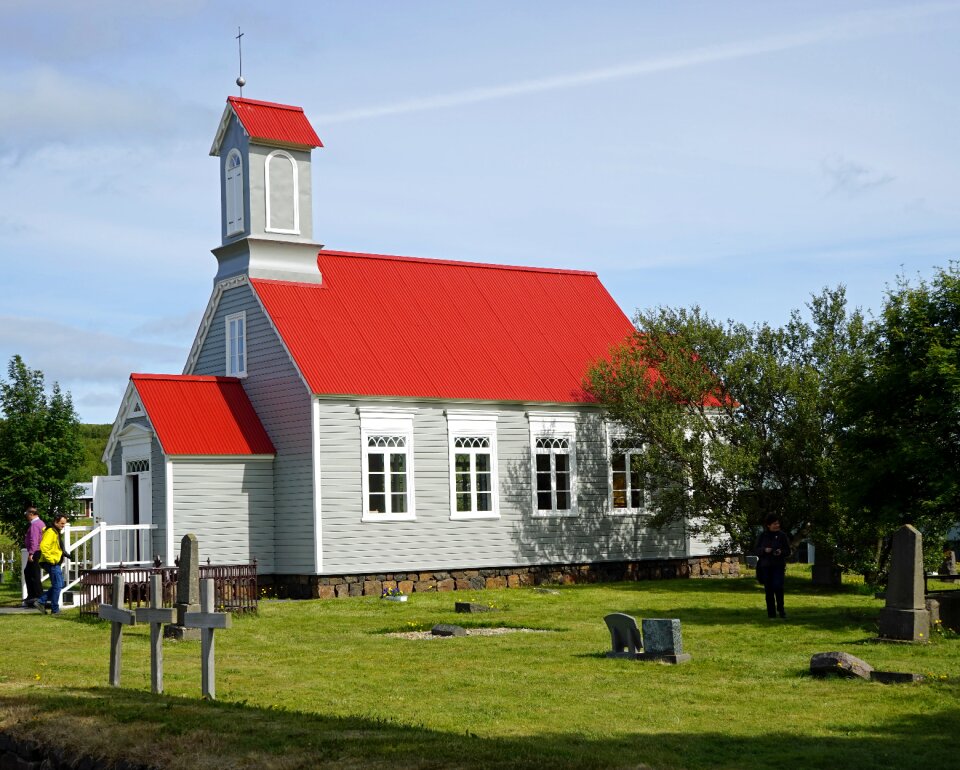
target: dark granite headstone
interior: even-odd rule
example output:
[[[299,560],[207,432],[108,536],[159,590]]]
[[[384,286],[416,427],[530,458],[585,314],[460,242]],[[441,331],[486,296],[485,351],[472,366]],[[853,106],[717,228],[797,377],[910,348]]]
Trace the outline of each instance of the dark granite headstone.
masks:
[[[906,683],[924,681],[924,675],[904,672],[890,672],[873,670],[870,674],[870,680],[885,684]]]
[[[442,636],[449,637],[454,636],[458,637],[467,635],[466,630],[462,627],[450,624],[437,624],[432,627],[431,634],[438,636]]]
[[[484,604],[469,602],[455,602],[455,612],[460,613],[472,613],[493,611],[494,608]]]
[[[642,632],[644,643],[644,652],[638,655],[638,659],[647,660],[654,660],[667,663],[681,663],[690,660],[691,656],[683,652],[680,619],[674,619],[644,618],[642,622]]]
[[[889,574],[886,592],[886,607],[880,612],[879,627],[879,638],[887,640],[922,642],[929,641],[930,615],[925,605],[923,570],[922,536],[912,525],[904,525],[893,536]]]
[[[814,553],[814,561],[811,571],[811,585],[838,587],[842,584],[842,570],[834,564],[833,551],[825,546],[816,546]]]
[[[635,619],[631,616],[623,613],[611,613],[603,618],[611,635],[611,650],[607,653],[607,657],[624,658],[634,659],[643,648],[641,634]]]

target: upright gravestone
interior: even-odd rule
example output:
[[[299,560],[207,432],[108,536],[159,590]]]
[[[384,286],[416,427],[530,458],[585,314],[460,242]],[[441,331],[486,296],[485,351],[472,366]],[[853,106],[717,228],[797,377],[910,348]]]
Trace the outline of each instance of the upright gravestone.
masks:
[[[683,652],[680,619],[671,619],[644,618],[641,623],[644,646],[644,652],[638,653],[637,660],[654,660],[665,663],[677,664],[689,661],[692,655]]]
[[[880,612],[879,627],[879,638],[889,640],[920,642],[927,641],[930,627],[930,616],[925,604],[923,569],[922,536],[912,525],[904,525],[893,535],[889,575],[886,593],[886,607]]]
[[[944,550],[944,558],[938,570],[939,574],[952,576],[957,574],[956,557],[954,551],[948,548]]]
[[[611,636],[611,650],[607,652],[606,657],[636,659],[637,655],[643,648],[643,644],[641,634],[635,619],[631,616],[624,613],[612,613],[603,617]]]
[[[160,574],[153,574],[151,578],[151,602],[150,607],[142,607],[135,610],[136,619],[140,622],[150,623],[151,653],[151,689],[154,694],[159,694],[163,692],[163,669],[161,624],[172,622],[174,615],[174,609],[162,607],[162,580]]]
[[[214,630],[231,628],[231,617],[229,613],[221,612],[215,612],[215,587],[213,579],[205,579],[201,585],[201,606],[200,611],[192,611],[185,614],[184,618],[188,627],[198,629],[202,631],[201,641],[202,693],[205,698],[215,700],[215,661]]]
[[[122,625],[136,625],[135,613],[123,607],[124,595],[124,578],[122,574],[116,574],[113,579],[112,591],[113,589],[112,605],[101,603],[98,612],[99,617],[111,622],[111,637],[109,678],[111,687],[119,687],[121,678],[122,644]]]
[[[164,627],[164,637],[180,640],[197,640],[201,638],[199,629],[189,627],[185,621],[186,613],[200,611],[199,553],[198,542],[195,534],[189,533],[182,538],[180,556],[178,563],[178,575],[175,608],[177,621]]]

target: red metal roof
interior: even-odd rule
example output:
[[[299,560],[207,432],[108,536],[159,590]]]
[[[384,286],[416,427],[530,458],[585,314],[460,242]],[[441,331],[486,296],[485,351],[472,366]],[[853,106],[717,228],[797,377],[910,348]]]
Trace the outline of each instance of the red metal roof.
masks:
[[[166,455],[275,455],[274,446],[257,416],[239,379],[225,377],[142,374],[134,373],[131,378]]]
[[[329,394],[575,404],[589,399],[580,386],[589,366],[632,335],[634,327],[593,273],[458,262],[322,250],[318,256],[323,285],[255,279],[251,282],[314,394]]]
[[[300,107],[246,99],[230,96],[227,100],[251,139],[310,148],[323,146],[319,138]]]

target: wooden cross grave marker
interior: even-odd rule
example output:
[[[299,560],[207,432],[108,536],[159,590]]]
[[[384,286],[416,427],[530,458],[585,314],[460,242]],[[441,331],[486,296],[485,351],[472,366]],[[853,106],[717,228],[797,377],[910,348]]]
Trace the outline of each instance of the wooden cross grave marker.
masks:
[[[122,631],[123,625],[136,625],[135,613],[123,607],[124,587],[124,578],[122,574],[116,574],[113,579],[113,605],[106,605],[101,602],[98,612],[100,618],[111,621],[110,670],[109,674],[111,687],[120,687],[121,671]]]
[[[163,689],[162,624],[172,622],[175,615],[175,609],[162,607],[162,580],[160,574],[153,574],[151,578],[151,606],[136,608],[135,615],[137,621],[150,624],[151,674],[151,689],[154,694],[161,694]]]
[[[185,612],[185,626],[192,628],[201,628],[201,634],[202,693],[204,697],[215,700],[215,659],[214,630],[230,628],[232,624],[230,613],[214,612],[214,580],[209,578],[200,581],[200,598],[201,612]]]

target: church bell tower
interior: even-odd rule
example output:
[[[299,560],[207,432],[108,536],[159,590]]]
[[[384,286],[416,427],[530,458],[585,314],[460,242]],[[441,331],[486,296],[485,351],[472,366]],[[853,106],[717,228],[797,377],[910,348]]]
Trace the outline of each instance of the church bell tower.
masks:
[[[311,182],[311,150],[324,146],[300,107],[229,96],[210,153],[220,160],[221,246],[213,251],[220,264],[216,281],[244,271],[254,277],[320,281],[315,258],[321,246],[313,242]]]

